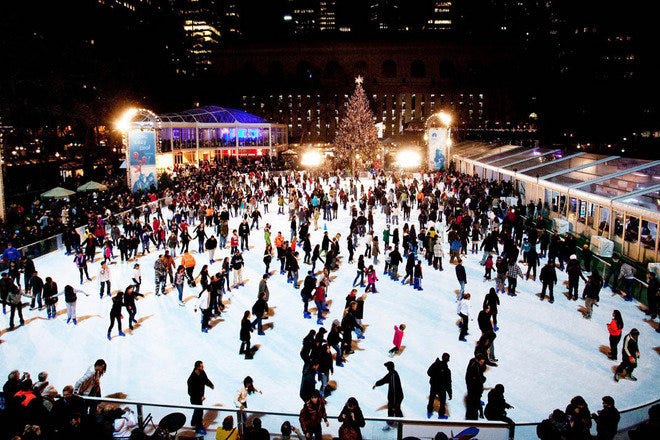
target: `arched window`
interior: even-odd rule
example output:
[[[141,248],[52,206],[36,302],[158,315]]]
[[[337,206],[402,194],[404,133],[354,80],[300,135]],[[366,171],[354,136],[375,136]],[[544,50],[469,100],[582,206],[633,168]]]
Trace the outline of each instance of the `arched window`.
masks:
[[[456,74],[456,69],[453,63],[449,60],[445,59],[440,63],[439,68],[439,75],[441,79],[451,79],[455,78]]]
[[[426,67],[424,62],[420,60],[416,60],[411,63],[410,68],[410,76],[414,78],[422,78],[426,76]]]
[[[297,66],[296,73],[298,80],[303,81],[309,81],[313,80],[315,75],[311,64],[307,61],[300,61]]]
[[[341,76],[343,70],[339,62],[335,60],[331,60],[326,64],[325,69],[325,74],[326,78],[331,79],[339,79]]]
[[[368,65],[366,61],[359,61],[354,64],[354,69],[355,75],[360,75],[365,76],[367,73],[368,69]]]
[[[387,60],[383,62],[381,70],[382,76],[386,78],[395,78],[397,75],[397,67],[396,63],[392,60]]]

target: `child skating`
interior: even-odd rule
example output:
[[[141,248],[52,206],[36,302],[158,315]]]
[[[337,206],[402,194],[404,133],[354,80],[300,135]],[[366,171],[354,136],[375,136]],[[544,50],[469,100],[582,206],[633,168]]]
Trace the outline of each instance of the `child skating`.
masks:
[[[401,347],[401,343],[404,335],[405,328],[406,328],[405,324],[401,324],[398,326],[394,325],[394,334],[393,341],[394,347],[389,350],[389,357],[393,357],[397,353],[398,353]]]

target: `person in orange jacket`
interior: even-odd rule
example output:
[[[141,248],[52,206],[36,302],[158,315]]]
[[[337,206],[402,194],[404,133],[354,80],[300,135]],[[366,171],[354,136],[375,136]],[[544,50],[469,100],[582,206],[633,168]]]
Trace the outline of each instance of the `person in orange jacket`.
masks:
[[[181,259],[181,263],[184,267],[186,272],[186,276],[190,285],[192,285],[194,282],[193,272],[195,267],[196,262],[194,258],[191,253],[187,251],[182,255]]]

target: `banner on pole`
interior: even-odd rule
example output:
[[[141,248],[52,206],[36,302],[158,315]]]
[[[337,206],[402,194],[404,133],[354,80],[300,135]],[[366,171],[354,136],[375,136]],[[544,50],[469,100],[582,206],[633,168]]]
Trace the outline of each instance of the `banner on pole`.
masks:
[[[149,191],[152,186],[157,189],[156,166],[156,135],[155,131],[149,131],[133,130],[128,133],[128,163],[130,164],[128,168],[128,185],[132,192],[143,191]]]
[[[441,170],[445,168],[448,143],[447,144],[448,136],[448,130],[445,128],[427,128],[428,146],[428,152],[429,170]]]

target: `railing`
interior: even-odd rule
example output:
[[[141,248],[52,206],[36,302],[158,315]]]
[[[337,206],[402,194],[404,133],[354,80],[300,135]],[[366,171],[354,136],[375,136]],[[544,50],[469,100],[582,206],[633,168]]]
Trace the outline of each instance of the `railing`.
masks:
[[[379,439],[398,440],[408,437],[414,437],[422,440],[433,439],[438,432],[444,432],[451,439],[462,431],[473,427],[479,430],[478,439],[505,440],[509,438],[509,429],[506,423],[500,422],[456,421],[445,420],[441,422],[421,419],[378,417],[365,417],[366,426],[361,430],[364,440],[375,440]],[[239,431],[243,429],[241,420],[249,421],[256,417],[262,419],[262,426],[269,431],[271,437],[280,437],[280,425],[285,421],[289,421],[292,426],[299,426],[297,413],[292,413],[256,410],[243,411],[236,408],[226,408],[219,406],[185,405],[165,404],[119,399],[86,397],[86,400],[110,403],[114,405],[135,407],[138,418],[138,427],[148,432],[154,430],[157,422],[145,427],[145,408],[155,408],[147,415],[158,421],[167,414],[167,409],[190,412],[198,408],[208,411],[204,416],[204,422],[211,432],[222,423],[222,419],[231,414],[237,422]],[[660,403],[660,398],[633,407],[620,410],[621,418],[618,427],[619,431],[624,431],[638,425],[648,419],[648,411],[651,407]],[[515,425],[515,436],[520,439],[536,439],[536,428],[540,422],[520,422]],[[331,423],[329,428],[324,427],[324,433],[331,433],[334,439],[338,437],[338,429],[340,425],[337,419],[338,414],[328,414],[328,419]],[[381,430],[386,422],[394,422],[398,426],[389,432]],[[184,426],[182,431],[191,430],[192,428]],[[594,424],[592,434],[596,433]]]
[[[193,410],[198,409],[205,410],[204,419],[204,424],[209,432],[208,438],[216,438],[212,431],[222,424],[222,420],[228,415],[232,415],[243,438],[243,420],[250,424],[253,418],[261,418],[262,426],[269,431],[271,438],[281,436],[280,427],[284,421],[289,421],[292,426],[299,427],[299,414],[292,413],[258,410],[241,410],[237,408],[225,408],[221,406],[185,405],[164,404],[108,398],[85,397],[86,400],[109,403],[113,405],[135,407],[138,421],[138,427],[148,433],[155,431],[157,424],[154,420],[159,420],[168,414],[167,408],[179,412],[187,412],[186,421],[189,421]],[[469,428],[477,428],[480,440],[509,440],[509,430],[508,425],[502,422],[456,421],[435,421],[419,419],[380,417],[365,417],[366,426],[361,429],[362,435],[365,440],[400,440],[407,437],[415,437],[422,440],[431,440],[440,431],[445,433],[450,438]],[[338,414],[328,414],[329,427],[322,426],[324,434],[332,434],[332,438],[337,438],[339,429]],[[396,427],[391,430],[383,431],[386,422],[395,423]],[[179,430],[179,434],[192,431],[193,427],[185,426]],[[153,420],[146,426],[145,420]]]
[[[61,249],[63,245],[63,238],[61,233],[29,244],[16,249],[20,252],[20,253],[33,259],[38,257]],[[155,207],[162,206],[165,198],[160,198],[155,201],[143,204],[136,208],[141,212],[145,206]],[[75,228],[81,237],[83,236],[87,225],[83,225]],[[122,217],[127,214],[131,213],[134,209],[129,209],[112,215]],[[110,226],[108,222],[108,218],[104,218],[107,232],[109,231]],[[4,263],[0,263],[0,270],[5,270],[7,265]]]

